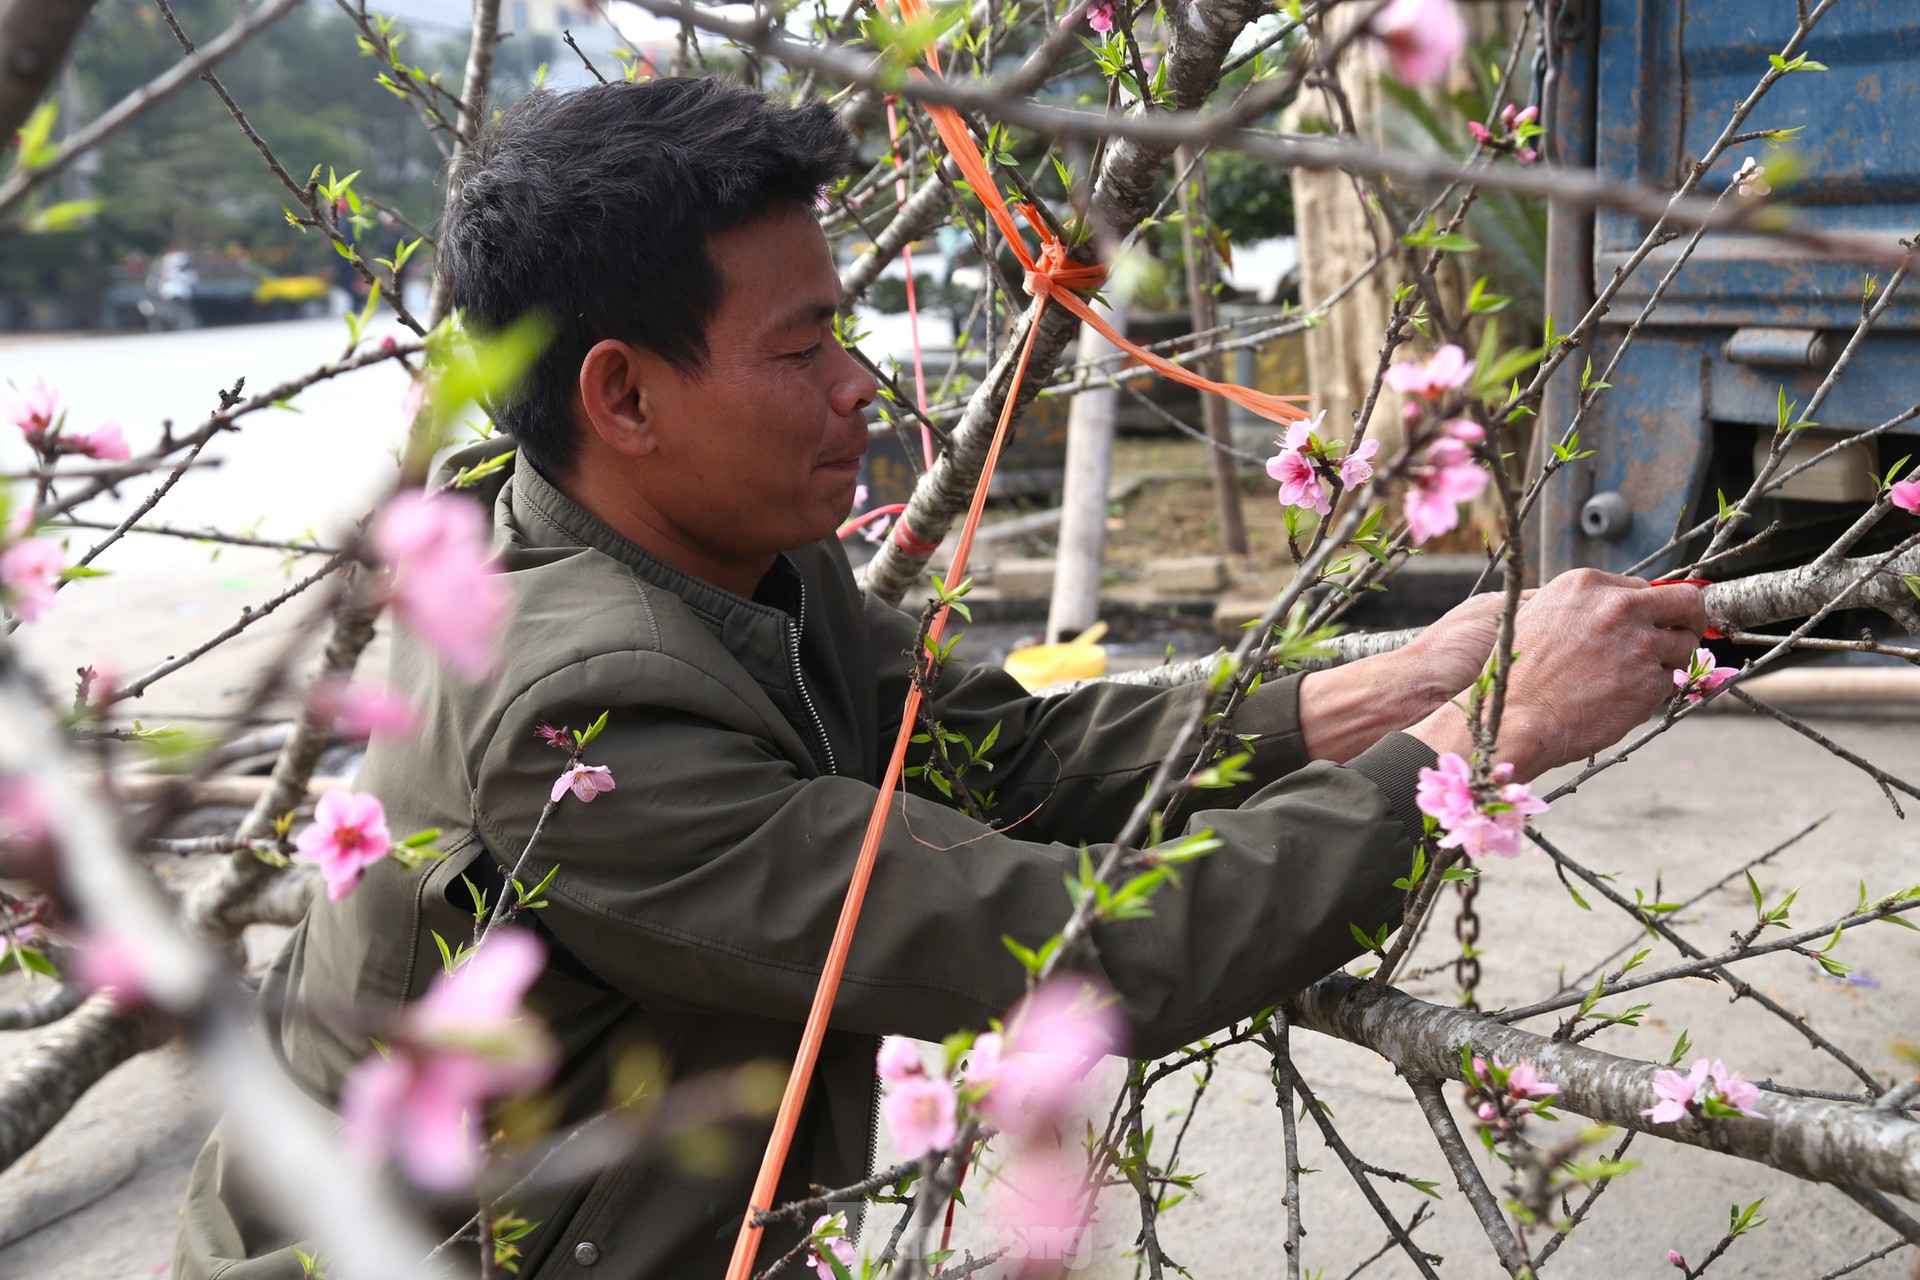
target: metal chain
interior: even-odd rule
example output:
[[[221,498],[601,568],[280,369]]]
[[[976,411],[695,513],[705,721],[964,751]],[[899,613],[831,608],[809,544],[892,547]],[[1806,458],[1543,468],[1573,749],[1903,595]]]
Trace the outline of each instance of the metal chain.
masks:
[[[1454,964],[1455,979],[1461,990],[1461,1007],[1478,1012],[1477,988],[1481,978],[1481,967],[1475,945],[1480,935],[1480,921],[1474,907],[1479,881],[1477,875],[1457,882],[1460,904],[1453,931],[1461,944],[1461,954]]]

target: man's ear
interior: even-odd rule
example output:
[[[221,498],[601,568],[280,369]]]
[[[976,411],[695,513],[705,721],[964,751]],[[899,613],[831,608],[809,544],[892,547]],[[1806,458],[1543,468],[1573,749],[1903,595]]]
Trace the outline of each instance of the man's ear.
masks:
[[[594,433],[618,454],[639,458],[654,452],[658,446],[658,412],[661,407],[657,380],[665,374],[664,362],[630,343],[610,339],[598,342],[588,351],[580,367],[578,390],[582,413]]]

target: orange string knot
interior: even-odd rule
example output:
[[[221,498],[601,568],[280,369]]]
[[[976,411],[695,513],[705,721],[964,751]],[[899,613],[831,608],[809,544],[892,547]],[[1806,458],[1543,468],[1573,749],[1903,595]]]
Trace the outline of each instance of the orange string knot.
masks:
[[[1043,231],[1044,241],[1039,258],[1025,273],[1025,285],[1029,294],[1035,297],[1053,297],[1057,289],[1081,292],[1096,290],[1104,283],[1108,271],[1104,264],[1080,262],[1070,257],[1064,243]]]

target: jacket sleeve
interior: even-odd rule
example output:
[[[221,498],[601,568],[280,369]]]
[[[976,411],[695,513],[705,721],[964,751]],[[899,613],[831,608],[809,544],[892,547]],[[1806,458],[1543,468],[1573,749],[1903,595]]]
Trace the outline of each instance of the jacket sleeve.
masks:
[[[808,777],[774,747],[747,707],[694,667],[657,651],[605,654],[538,682],[514,699],[476,762],[475,821],[497,861],[511,868],[524,850],[564,759],[536,738],[538,722],[585,724],[605,708],[582,703],[582,690],[645,691],[645,698],[614,706],[586,761],[610,767],[617,787],[589,804],[565,795],[527,858],[529,877],[560,867],[540,922],[582,962],[639,1003],[664,1011],[743,1014],[797,1022],[804,1019],[877,792],[853,777]],[[1118,990],[1133,1022],[1135,1051],[1158,1055],[1256,1010],[1334,969],[1357,953],[1347,925],[1375,928],[1399,908],[1391,881],[1408,869],[1419,818],[1411,805],[1416,771],[1433,756],[1417,741],[1395,734],[1347,767],[1314,763],[1267,784],[1236,807],[1193,813],[1184,829],[1212,828],[1224,843],[1159,892],[1152,917],[1098,926],[1089,962]],[[833,1020],[842,1029],[936,1038],[1000,1015],[1023,994],[1025,973],[1002,942],[1003,935],[1034,947],[1061,929],[1070,909],[1062,878],[1079,849],[994,831],[944,805],[911,796],[894,799]]]
[[[978,744],[993,736],[993,747],[985,754],[991,770],[975,771],[968,781],[975,790],[993,792],[994,804],[988,815],[997,826],[1032,839],[1071,842],[1115,839],[1152,776],[1206,694],[1200,685],[1166,688],[1099,682],[1062,694],[1036,697],[998,666],[953,661],[943,671],[929,710],[942,726]],[[1233,728],[1249,755],[1247,784],[1206,797],[1211,806],[1233,806],[1309,762],[1298,718],[1300,675],[1267,679],[1240,705]],[[879,677],[882,751],[892,749],[910,677],[909,652],[917,637],[918,619],[868,598],[867,615]],[[922,779],[909,787],[924,798],[949,803]],[[909,765],[923,765],[933,748],[919,745],[910,748]]]

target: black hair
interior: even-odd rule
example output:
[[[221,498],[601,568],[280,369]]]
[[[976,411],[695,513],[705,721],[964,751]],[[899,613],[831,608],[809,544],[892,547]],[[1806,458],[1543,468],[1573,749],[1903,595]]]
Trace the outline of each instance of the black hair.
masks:
[[[542,313],[553,326],[553,339],[515,394],[494,404],[496,423],[513,436],[522,457],[551,478],[567,472],[578,450],[571,406],[581,361],[594,344],[612,337],[648,348],[680,370],[698,370],[707,356],[706,326],[720,304],[721,279],[706,246],[707,235],[746,224],[786,203],[810,207],[825,188],[848,172],[854,156],[852,139],[823,102],[790,108],[714,77],[607,83],[568,91],[536,90],[503,112],[470,152],[443,220],[435,265],[470,326],[483,331],[502,328],[529,314]]]

